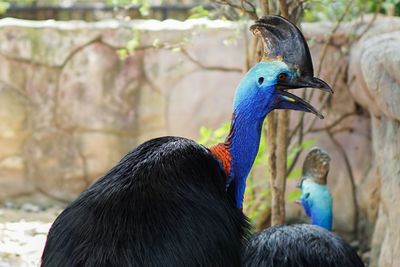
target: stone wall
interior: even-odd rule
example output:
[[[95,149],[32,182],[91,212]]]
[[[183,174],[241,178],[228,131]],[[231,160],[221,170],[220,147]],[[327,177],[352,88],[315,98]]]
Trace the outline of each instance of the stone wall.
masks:
[[[400,75],[400,19],[390,18],[381,18],[372,28],[353,48],[350,58],[349,76],[354,77],[357,82],[349,89],[359,103],[369,111],[371,118],[372,146],[372,158],[369,170],[360,184],[360,197],[365,197],[360,201],[363,205],[363,210],[369,224],[374,224],[376,219],[376,226],[367,229],[372,236],[371,266],[389,267],[400,266],[400,210],[397,203],[400,203]]]
[[[229,119],[230,105],[235,87],[241,76],[241,68],[244,62],[243,41],[235,36],[240,32],[233,23],[194,21],[190,23],[146,21],[129,22],[106,21],[97,23],[44,21],[38,22],[4,19],[0,23],[0,186],[0,199],[31,193],[39,191],[63,200],[71,200],[95,179],[100,176],[119,160],[124,154],[140,142],[156,136],[171,134],[196,138],[200,125],[217,128],[221,122]],[[133,51],[121,59],[118,52],[128,45]],[[158,42],[166,47],[156,48]],[[198,61],[207,68],[200,67]]]
[[[245,64],[246,27],[228,22],[197,20],[183,22],[171,21],[138,21],[128,22],[104,21],[95,23],[42,21],[38,22],[2,19],[0,26],[0,201],[17,196],[41,193],[63,200],[69,201],[117,162],[126,152],[147,139],[162,135],[177,135],[197,139],[200,126],[216,128],[230,119],[232,97],[236,86],[243,74],[241,70]],[[335,92],[324,111],[327,119],[317,122],[307,139],[315,139],[332,157],[329,185],[334,195],[334,229],[343,235],[351,236],[355,231],[356,212],[351,177],[356,182],[359,207],[359,226],[368,244],[372,240],[372,266],[400,266],[395,259],[400,248],[398,223],[400,215],[392,203],[398,202],[400,173],[397,162],[400,158],[399,132],[399,54],[399,31],[400,20],[392,18],[378,18],[372,26],[366,21],[344,24],[334,35],[329,45],[320,76],[333,86]],[[326,24],[304,24],[303,29],[310,45],[316,69],[332,25]],[[287,203],[288,220],[297,219],[303,212],[292,203]],[[332,129],[333,138],[321,130],[339,120]],[[316,107],[322,105],[317,94],[313,101]],[[290,192],[297,181],[290,179],[288,187]],[[306,114],[306,125],[314,119],[313,115]],[[299,113],[292,113],[293,125]],[[127,46],[129,51],[126,56],[124,50]]]

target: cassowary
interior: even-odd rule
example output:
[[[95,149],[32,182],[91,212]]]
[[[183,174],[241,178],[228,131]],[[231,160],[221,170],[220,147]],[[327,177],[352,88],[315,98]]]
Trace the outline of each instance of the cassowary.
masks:
[[[144,143],[129,153],[111,170],[85,191],[60,214],[50,229],[42,258],[42,266],[116,266],[238,266],[240,262],[241,241],[248,226],[244,215],[232,205],[224,190],[225,175],[211,153],[205,148],[188,139],[173,137],[162,137]]]
[[[313,66],[308,46],[301,32],[294,24],[279,16],[265,16],[255,22],[250,28],[253,33],[262,38],[264,49],[263,59],[251,69],[241,81],[236,91],[234,99],[232,120],[230,132],[224,143],[210,148],[213,153],[221,160],[224,169],[228,176],[227,185],[228,193],[234,201],[237,208],[242,208],[243,200],[247,177],[258,152],[263,122],[267,114],[274,109],[287,109],[304,111],[313,113],[319,117],[324,118],[314,107],[300,98],[286,91],[286,89],[293,89],[307,87],[320,89],[327,92],[332,92],[331,88],[323,81],[313,76]]]
[[[302,178],[298,186],[302,192],[301,199],[297,202],[302,205],[306,214],[310,219],[312,224],[318,225],[330,231],[332,230],[332,223],[333,219],[332,210],[332,197],[327,186],[327,177],[329,170],[330,157],[326,152],[319,148],[313,148],[308,154],[304,162],[303,167]]]
[[[257,267],[261,266],[272,267],[364,267],[363,263],[353,248],[337,235],[323,228],[316,225],[297,224],[293,225],[279,225],[268,228],[253,236],[248,243],[243,256],[243,267]]]
[[[318,148],[314,148],[308,154],[303,165],[303,173],[300,187],[302,190],[301,203],[305,210],[306,214],[310,217],[312,225],[301,224],[273,226],[253,236],[248,242],[244,252],[243,261],[245,267],[267,266],[274,267],[313,267],[317,266],[326,267],[362,267],[365,265],[351,246],[338,236],[330,231],[332,228],[332,198],[326,185],[326,181],[329,168],[329,163],[330,159],[327,153]]]
[[[264,36],[266,54],[263,61],[255,65],[242,79],[235,93],[231,130],[226,142],[207,149],[191,141],[176,137],[166,137],[148,141],[132,151],[104,176],[87,189],[60,214],[50,229],[42,258],[42,266],[208,266],[237,266],[241,264],[241,242],[246,238],[249,227],[246,217],[241,212],[246,179],[257,153],[264,117],[274,109],[291,109],[311,112],[322,117],[310,104],[284,90],[289,88],[312,87],[331,92],[327,84],[313,76],[311,57],[304,38],[296,27],[283,18],[274,16],[261,18],[251,30]]]

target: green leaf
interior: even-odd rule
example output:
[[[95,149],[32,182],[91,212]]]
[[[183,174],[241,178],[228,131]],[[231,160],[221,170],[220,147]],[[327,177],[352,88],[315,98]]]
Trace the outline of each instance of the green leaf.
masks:
[[[299,199],[300,199],[301,195],[302,192],[300,190],[296,189],[292,191],[288,194],[287,199],[288,202],[294,202]]]
[[[294,168],[288,176],[287,179],[293,179],[300,178],[301,176],[301,172],[302,172],[300,168],[295,168],[295,170]]]
[[[153,41],[152,46],[156,48],[160,48],[162,45],[162,44],[159,38],[155,38]]]
[[[140,44],[139,37],[138,35],[135,35],[135,37],[129,41],[128,42],[126,47],[127,51],[131,53],[135,51],[135,50],[139,45]]]
[[[2,14],[6,13],[7,9],[10,7],[10,3],[9,3],[5,1],[0,1],[0,14]]]
[[[128,53],[126,49],[121,49],[117,50],[117,53],[120,59],[123,60],[128,56]]]
[[[209,11],[202,6],[200,5],[195,7],[190,10],[191,16],[189,16],[189,19],[194,19],[199,18],[208,17],[209,13]]]
[[[173,52],[180,52],[181,51],[181,47],[177,46],[178,47],[174,47],[170,50]]]
[[[308,140],[304,140],[302,143],[302,148],[305,150],[310,148],[316,144],[316,140],[314,139],[306,139]]]
[[[212,130],[207,128],[203,126],[201,127],[200,128],[200,137],[198,141],[201,144],[206,146],[208,143],[210,139],[212,134]]]

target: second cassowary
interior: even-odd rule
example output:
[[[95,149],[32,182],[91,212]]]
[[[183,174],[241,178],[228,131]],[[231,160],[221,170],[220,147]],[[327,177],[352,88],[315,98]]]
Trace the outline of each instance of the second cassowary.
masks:
[[[209,150],[183,138],[167,137],[148,141],[132,151],[104,176],[87,189],[60,214],[50,229],[42,258],[42,266],[220,266],[240,266],[241,241],[245,238],[249,227],[246,218],[241,212],[246,179],[258,151],[263,121],[268,113],[274,109],[291,109],[311,112],[322,117],[309,103],[285,91],[290,88],[311,87],[331,91],[327,84],[313,76],[313,68],[309,51],[303,36],[295,26],[281,17],[272,16],[260,19],[252,28],[254,33],[262,36],[265,44],[265,55],[263,61],[255,65],[242,79],[235,93],[231,131],[225,143],[213,147]]]
[[[328,187],[327,186],[327,177],[329,170],[330,157],[326,152],[319,148],[313,148],[308,154],[304,162],[303,167],[302,179],[298,186],[302,192],[301,199],[296,202],[302,205],[306,214],[310,219],[312,224],[317,225],[331,231],[333,219],[332,211],[332,197]]]
[[[256,267],[260,266],[283,267],[364,267],[363,263],[353,248],[341,238],[330,231],[332,228],[332,198],[326,184],[330,158],[328,154],[319,148],[314,148],[308,154],[303,165],[303,172],[302,179],[299,186],[302,191],[301,202],[307,215],[311,220],[312,225],[301,224],[273,226],[253,236],[249,241],[244,252],[243,261],[245,267]]]

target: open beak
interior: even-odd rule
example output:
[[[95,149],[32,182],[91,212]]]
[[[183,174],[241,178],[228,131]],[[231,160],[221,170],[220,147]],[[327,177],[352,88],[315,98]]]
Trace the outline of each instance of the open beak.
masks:
[[[318,118],[322,119],[325,117],[311,105],[301,98],[284,90],[280,89],[276,89],[277,98],[277,102],[275,106],[276,109],[287,109],[298,110],[308,112],[315,114]]]
[[[296,77],[288,77],[283,81],[278,81],[276,88],[276,92],[278,95],[278,100],[277,109],[290,109],[303,111],[308,112],[315,114],[318,118],[323,119],[323,115],[318,111],[311,105],[299,97],[284,90],[290,89],[305,88],[313,88],[322,90],[329,93],[333,93],[333,92],[329,85],[322,80],[315,77],[311,77],[307,76],[303,77]]]

